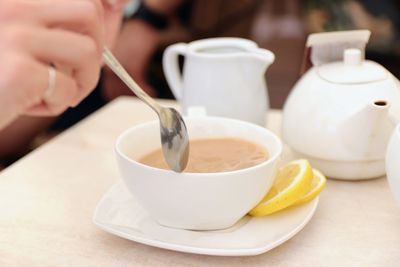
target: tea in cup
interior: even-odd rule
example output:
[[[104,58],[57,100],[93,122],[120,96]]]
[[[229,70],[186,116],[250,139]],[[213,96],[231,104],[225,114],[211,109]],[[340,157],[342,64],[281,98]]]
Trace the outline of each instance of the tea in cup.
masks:
[[[386,159],[386,169],[388,181],[392,191],[395,197],[400,205],[400,123],[395,129],[389,142],[387,150]]]
[[[227,137],[229,138],[212,138],[198,139],[190,142],[190,156],[187,167],[185,168],[184,172],[195,173],[208,173],[234,171],[254,166],[268,159],[268,152],[265,148],[254,143],[243,139]],[[162,149],[160,148],[139,159],[139,162],[152,167],[164,169],[170,169],[165,160]]]
[[[238,120],[216,117],[200,117],[196,118],[188,117],[185,121],[193,147],[194,159],[189,154],[189,161],[193,161],[191,168],[180,174],[151,163],[157,162],[152,156],[160,160],[157,150],[161,148],[159,133],[159,122],[155,121],[142,124],[127,130],[119,136],[116,145],[117,160],[122,178],[128,189],[142,206],[146,209],[152,218],[160,224],[169,227],[196,230],[211,230],[228,228],[233,225],[257,204],[265,195],[272,185],[280,156],[282,152],[282,145],[280,139],[270,131],[254,124]],[[231,146],[225,155],[220,153],[226,145]],[[242,157],[244,162],[238,162]]]

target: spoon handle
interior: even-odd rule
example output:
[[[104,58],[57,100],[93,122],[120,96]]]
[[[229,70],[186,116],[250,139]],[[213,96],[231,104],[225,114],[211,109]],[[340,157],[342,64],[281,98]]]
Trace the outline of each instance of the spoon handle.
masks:
[[[138,97],[151,107],[154,110],[158,113],[160,113],[161,108],[148,94],[143,91],[140,87],[132,78],[123,67],[108,48],[104,47],[103,50],[103,57],[104,61],[109,68],[136,94],[137,98]]]

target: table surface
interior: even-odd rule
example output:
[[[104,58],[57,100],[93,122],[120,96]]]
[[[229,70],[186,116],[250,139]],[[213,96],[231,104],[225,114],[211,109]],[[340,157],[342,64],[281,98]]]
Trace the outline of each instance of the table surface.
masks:
[[[0,266],[75,266],[272,266],[399,266],[400,258],[400,207],[396,205],[385,178],[364,181],[352,182],[329,180],[321,196],[319,206],[314,216],[309,223],[299,234],[280,246],[262,255],[247,257],[225,257],[196,255],[170,251],[143,245],[114,236],[97,228],[91,220],[94,209],[101,196],[115,183],[119,180],[119,176],[113,150],[115,139],[123,130],[135,124],[156,119],[156,115],[146,106],[133,98],[121,97],[76,126],[60,135],[0,173]],[[281,112],[270,110],[268,127],[276,133],[280,132]],[[284,160],[294,159],[290,151],[286,146]],[[166,100],[165,104],[176,106],[175,102]]]

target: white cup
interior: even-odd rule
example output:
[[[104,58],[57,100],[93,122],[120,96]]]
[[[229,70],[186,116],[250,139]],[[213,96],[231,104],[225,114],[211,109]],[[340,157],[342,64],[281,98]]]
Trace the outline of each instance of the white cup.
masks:
[[[387,150],[386,159],[386,169],[388,181],[392,191],[399,204],[400,204],[400,123],[396,128],[389,142]]]
[[[215,173],[178,173],[168,170],[157,169],[140,163],[136,160],[161,147],[159,133],[159,121],[153,121],[136,126],[127,130],[120,135],[116,143],[116,151],[119,168],[122,178],[129,190],[137,200],[159,224],[170,227],[197,230],[223,229],[233,225],[259,202],[270,188],[273,182],[279,158],[282,152],[282,145],[280,139],[269,130],[253,124],[233,119],[214,117],[191,117],[185,119],[190,139],[226,137],[235,137],[254,142],[268,150],[269,156],[268,160],[252,167],[235,171]]]

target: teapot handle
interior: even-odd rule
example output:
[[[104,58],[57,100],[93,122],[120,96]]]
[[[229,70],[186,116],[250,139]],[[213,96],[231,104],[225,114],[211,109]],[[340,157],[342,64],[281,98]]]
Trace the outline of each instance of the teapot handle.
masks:
[[[182,96],[183,84],[178,63],[178,55],[185,55],[187,50],[187,44],[183,43],[177,43],[167,47],[163,55],[163,70],[167,81],[172,92],[177,100],[181,100]]]

